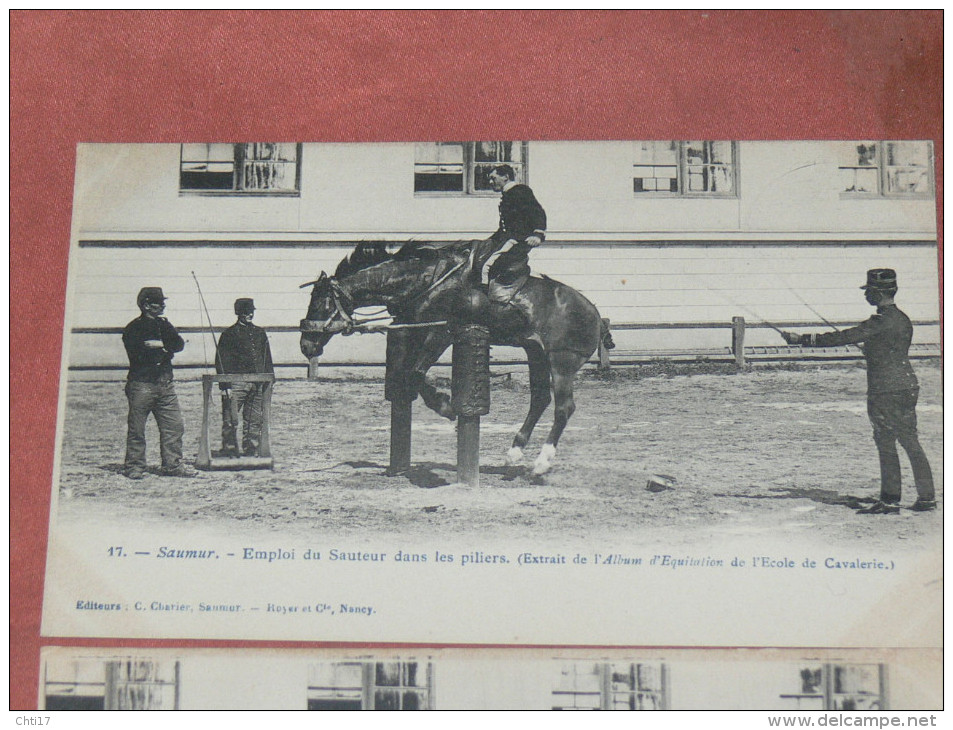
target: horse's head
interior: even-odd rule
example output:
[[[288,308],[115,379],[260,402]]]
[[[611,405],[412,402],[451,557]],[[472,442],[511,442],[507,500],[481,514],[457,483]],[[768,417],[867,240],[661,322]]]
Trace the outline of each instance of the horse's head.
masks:
[[[348,296],[340,287],[333,277],[329,277],[323,271],[316,281],[303,284],[301,288],[312,285],[312,292],[306,317],[300,322],[300,348],[303,355],[308,358],[320,356],[323,352],[325,346],[335,333],[349,333],[353,327],[352,313],[353,307]]]

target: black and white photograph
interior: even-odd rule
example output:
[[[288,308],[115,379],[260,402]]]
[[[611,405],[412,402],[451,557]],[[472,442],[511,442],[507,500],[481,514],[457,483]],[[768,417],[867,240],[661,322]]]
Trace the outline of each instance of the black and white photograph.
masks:
[[[43,627],[47,636],[666,646],[941,647],[942,413],[936,192],[933,143],[914,140],[759,141],[737,140],[496,141],[353,144],[286,142],[79,145]],[[668,671],[592,665],[567,669],[558,703],[669,705]],[[425,686],[406,701],[432,703]]]
[[[846,651],[824,650],[660,650],[635,652],[619,650],[587,655],[581,649],[571,654],[530,650],[509,651],[444,649],[413,653],[246,649],[237,650],[168,649],[134,652],[89,648],[49,647],[43,654],[39,707],[44,710],[169,710],[426,711],[461,710],[628,711],[740,710],[861,713],[939,709],[942,704],[938,666],[941,661],[940,650]]]

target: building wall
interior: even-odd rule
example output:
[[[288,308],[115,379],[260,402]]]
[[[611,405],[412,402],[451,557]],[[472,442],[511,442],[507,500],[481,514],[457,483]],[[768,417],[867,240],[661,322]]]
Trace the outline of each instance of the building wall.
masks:
[[[548,242],[531,256],[532,268],[582,290],[616,326],[730,322],[733,316],[744,316],[749,324],[831,321],[855,321],[870,315],[858,288],[868,267],[896,267],[902,287],[897,301],[915,321],[939,319],[934,200],[844,198],[837,170],[842,142],[738,142],[739,197],[727,199],[636,197],[632,190],[633,142],[533,142],[528,145],[528,180],[548,212]],[[74,216],[75,246],[70,268],[70,365],[122,365],[126,360],[116,330],[138,314],[134,295],[142,285],[161,285],[170,299],[166,313],[177,326],[199,328],[207,324],[198,296],[194,271],[216,327],[233,322],[232,303],[239,295],[256,298],[258,323],[270,329],[276,361],[303,364],[293,329],[304,314],[309,295],[298,286],[335,267],[359,240],[462,239],[484,237],[496,227],[498,197],[413,196],[414,145],[305,144],[301,155],[301,197],[209,196],[178,193],[179,145],[83,145],[79,148]],[[730,336],[722,329],[620,329],[615,339],[621,349],[660,349],[727,346]],[[327,361],[383,361],[384,337],[368,335],[334,339],[324,355]],[[212,362],[212,338],[194,331],[178,363]],[[782,344],[774,331],[765,326],[750,331],[748,344]],[[938,327],[918,327],[917,341],[938,341]],[[495,347],[494,357],[518,356]]]

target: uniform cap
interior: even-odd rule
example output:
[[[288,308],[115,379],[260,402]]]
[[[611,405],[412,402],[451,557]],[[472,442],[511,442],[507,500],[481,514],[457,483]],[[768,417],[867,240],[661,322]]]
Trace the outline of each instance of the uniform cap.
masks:
[[[895,270],[887,268],[868,269],[867,276],[867,283],[860,289],[868,289],[889,290],[897,288],[897,276]]]
[[[137,304],[141,305],[145,303],[160,303],[167,299],[164,295],[162,289],[159,287],[143,287],[139,292],[137,298]]]
[[[234,307],[235,314],[249,314],[254,312],[255,310],[254,302],[252,298],[239,298],[235,300]]]

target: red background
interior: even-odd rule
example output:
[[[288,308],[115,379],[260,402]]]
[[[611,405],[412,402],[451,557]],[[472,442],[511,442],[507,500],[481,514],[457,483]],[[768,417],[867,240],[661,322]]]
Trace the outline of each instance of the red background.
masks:
[[[491,11],[12,11],[10,18],[11,54],[11,710],[35,709],[41,644],[100,646],[237,646],[242,642],[137,642],[40,638],[39,629],[53,456],[76,143],[80,142],[285,141],[392,141],[458,139],[932,139],[936,141],[938,191],[942,191],[942,11]]]

